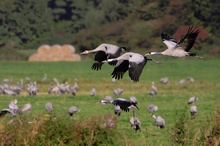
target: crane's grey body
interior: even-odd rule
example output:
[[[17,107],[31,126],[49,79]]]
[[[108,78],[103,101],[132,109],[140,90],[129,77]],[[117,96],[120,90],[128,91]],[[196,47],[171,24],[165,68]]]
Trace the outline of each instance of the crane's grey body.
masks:
[[[45,105],[46,110],[48,114],[51,114],[53,110],[53,107],[51,102],[47,102]]]
[[[111,102],[113,103],[111,104],[118,105],[119,105],[122,110],[127,112],[128,110],[129,112],[129,107],[132,105],[136,107],[138,109],[139,109],[136,104],[136,103],[133,102],[125,99],[123,98],[117,98]]]
[[[14,117],[18,114],[23,114],[25,112],[30,112],[30,111],[32,107],[33,106],[29,103],[25,104],[24,105],[22,108],[18,108],[17,104],[17,100],[15,98],[15,100],[10,102],[8,105],[8,109],[3,109],[1,110],[0,117],[2,117],[6,115],[4,114],[10,113],[11,117]]]
[[[80,110],[79,108],[75,106],[71,106],[68,110],[69,115],[72,116],[77,112],[81,111]]]
[[[185,79],[181,79],[179,82],[180,85],[181,83],[181,85],[185,83]]]
[[[28,111],[29,113],[32,108],[32,105],[29,103],[25,104],[20,110],[21,113],[27,112]]]
[[[190,108],[191,119],[194,119],[195,117],[198,113],[197,106],[196,105],[192,105]]]
[[[99,102],[102,104],[111,104],[113,100],[114,99],[110,96],[106,96]]]
[[[165,128],[165,121],[161,116],[157,116],[157,117],[154,115],[152,116],[155,121],[157,127],[160,128]]]
[[[169,78],[167,77],[163,77],[160,79],[160,83],[165,84],[167,84],[169,82]]]
[[[136,105],[137,104],[137,100],[135,96],[131,96],[130,98],[130,102],[134,103],[131,105]]]
[[[91,96],[95,96],[96,94],[96,88],[92,88],[90,94]]]
[[[35,82],[30,82],[28,85],[27,90],[29,95],[37,95],[38,90],[37,83]]]
[[[54,87],[54,85],[55,84],[51,83],[49,88],[48,89],[48,94],[51,94]]]
[[[46,82],[47,80],[47,74],[45,72],[43,79],[42,77],[41,82]]]
[[[13,96],[17,95],[16,92],[13,91],[9,89],[5,89],[4,92],[4,94],[11,96]]]
[[[192,26],[193,27],[189,27],[187,33],[178,41],[177,41],[171,37],[167,34],[166,33],[162,33],[161,36],[163,43],[169,48],[161,52],[150,52],[144,55],[162,55],[175,57],[180,58],[187,56],[196,56],[196,54],[192,53],[189,52],[192,47],[194,44],[197,37],[199,33],[199,30],[196,28]],[[200,58],[202,58],[201,56]]]
[[[13,110],[16,114],[18,110],[19,109],[17,105],[17,100],[15,99],[16,100],[12,101],[8,104],[8,108],[11,110]]]
[[[151,103],[148,107],[148,112],[152,114],[158,110],[158,107],[156,105],[152,104]]]
[[[9,113],[11,117],[15,117],[17,113],[13,110],[8,108],[9,109],[2,109],[0,113],[0,117],[4,117],[7,113]]]
[[[189,76],[188,78],[187,76],[187,82],[189,83],[193,83],[194,81],[194,79],[193,78]]]
[[[114,111],[115,115],[121,116],[119,115],[121,115],[121,111],[122,111],[119,105],[118,105],[114,107]]]
[[[198,97],[194,96],[190,98],[189,97],[188,104],[194,104],[198,99]]]
[[[135,82],[139,81],[140,76],[144,67],[146,64],[148,60],[152,60],[150,59],[146,59],[148,58],[140,54],[131,52],[128,52],[122,55],[117,58],[112,59],[108,59],[107,62],[117,62],[115,67],[111,75],[112,75],[112,78],[118,79],[118,80],[123,78],[124,73],[128,70],[129,74],[129,77]]]
[[[92,69],[95,70],[101,70],[101,65],[102,67],[103,61],[104,61],[108,59],[114,58],[118,57],[121,53],[123,51],[127,49],[124,47],[120,47],[115,45],[104,43],[103,43],[93,50],[86,50],[80,54],[96,53],[94,60],[94,64],[92,65]],[[109,63],[112,65],[115,65],[114,61],[113,63]]]
[[[137,118],[135,114],[135,110],[138,109],[136,106],[132,105],[128,107],[131,111],[132,109],[133,115],[133,116],[130,120],[131,127],[135,130],[136,133],[138,131],[136,130],[141,130],[140,126],[141,124],[141,123],[138,118]]]
[[[130,124],[131,126],[135,131],[136,132],[138,131],[136,130],[141,130],[141,124],[140,120],[136,117],[132,117],[130,120]]]
[[[157,87],[156,87],[154,82],[152,82],[151,91],[150,89],[150,94],[153,99],[154,95],[155,97],[157,93],[158,92]]]
[[[75,82],[73,87],[70,87],[70,91],[73,96],[75,96],[78,90],[79,90],[78,81],[79,80],[75,79]]]
[[[54,84],[52,82],[49,88],[48,87],[48,92],[49,94],[54,93],[52,94],[57,94],[61,95],[65,93],[70,93],[71,92],[71,88],[68,82],[65,82],[65,84],[62,83],[61,85],[58,80],[55,78],[53,80],[56,84],[56,86],[52,85]]]
[[[121,88],[116,88],[118,89],[114,89],[113,92],[116,96],[121,95],[122,94],[124,90]]]

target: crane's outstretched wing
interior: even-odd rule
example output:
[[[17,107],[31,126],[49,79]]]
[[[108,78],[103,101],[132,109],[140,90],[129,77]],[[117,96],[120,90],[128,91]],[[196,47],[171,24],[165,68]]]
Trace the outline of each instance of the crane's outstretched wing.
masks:
[[[161,33],[161,38],[163,42],[167,47],[169,49],[174,49],[177,43],[177,41],[166,33]]]
[[[122,110],[128,112],[129,110],[129,108],[127,108],[131,105],[130,101],[126,100],[122,98],[118,98],[114,100],[113,100],[112,104],[117,105],[115,106],[119,105],[121,109]]]
[[[118,61],[115,68],[114,69],[111,75],[112,75],[112,78],[118,79],[118,80],[123,78],[124,73],[128,70],[129,66],[129,61],[128,60],[124,60],[122,61]]]
[[[138,110],[139,108],[135,105],[137,104],[133,104],[129,101],[123,98],[118,98],[114,100],[113,99],[112,104],[117,105],[119,105],[122,110],[128,112],[129,111],[129,107],[132,105],[134,105]]]
[[[98,70],[96,71],[101,70],[101,67],[103,63],[103,61],[107,60],[107,56],[105,52],[104,51],[101,51],[97,52],[94,59],[95,61],[92,66],[91,68],[94,70]]]
[[[143,69],[147,62],[147,58],[145,57],[143,62],[138,63],[134,62],[131,62],[130,60],[129,71],[129,75],[131,79],[132,80],[136,82],[139,81],[139,78],[141,74]]]
[[[4,117],[7,113],[10,113],[10,110],[8,109],[2,109],[0,113],[0,117]]]
[[[187,33],[178,41],[177,45],[183,45],[184,50],[188,52],[192,47],[193,46],[198,35],[200,31],[196,28],[192,26],[190,28],[189,26]]]

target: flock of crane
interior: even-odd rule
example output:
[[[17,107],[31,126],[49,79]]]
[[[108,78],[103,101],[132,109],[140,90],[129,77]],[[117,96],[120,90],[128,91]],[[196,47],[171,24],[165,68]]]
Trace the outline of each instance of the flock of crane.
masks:
[[[124,91],[122,88],[118,88],[113,90],[114,96],[115,94],[117,98],[112,98],[112,96],[104,96],[102,100],[96,103],[105,104],[111,104],[115,105],[114,107],[114,111],[115,115],[119,117],[120,116],[122,111],[123,111],[127,112],[131,110],[133,113],[133,115],[130,120],[130,124],[132,128],[136,131],[141,129],[141,124],[140,120],[136,117],[135,112],[135,110],[139,110],[138,106],[137,105],[137,100],[135,96],[131,96],[129,100],[122,98],[118,98],[123,92]],[[20,115],[25,112],[30,112],[31,108],[32,110],[32,105],[29,103],[23,105],[23,107],[19,108],[17,104],[19,102],[15,99],[16,100],[12,101],[8,104],[8,108],[6,108],[2,109],[0,113],[0,117],[4,117],[7,113],[9,113],[11,117],[15,117],[18,113]],[[158,106],[154,105],[155,104],[150,104],[147,108],[157,127],[160,128],[164,128],[165,126],[165,120],[160,116],[156,116],[154,113],[158,110]],[[188,99],[188,104],[193,104],[190,108],[191,117],[193,120],[198,112],[196,105],[194,104],[198,99],[198,97],[192,97]],[[60,85],[57,79],[55,79],[52,81],[57,83],[57,86],[49,87],[48,92],[50,95],[52,92],[49,92],[54,88],[59,90],[59,92],[55,92],[53,93],[58,94],[58,95],[66,93],[64,91],[65,88],[60,88],[59,85]],[[37,87],[35,82],[30,82],[27,87],[27,91],[29,95],[33,95],[37,95],[37,93],[38,89],[34,90],[36,89],[28,90],[33,86],[34,88],[38,88]],[[150,97],[153,98],[157,95],[158,91],[158,90],[154,82],[153,81],[149,92]],[[79,108],[75,106],[71,106],[68,110],[69,116],[73,116],[75,113],[80,111],[80,108]],[[53,106],[51,102],[47,102],[45,105],[45,109],[47,114],[52,114],[53,108]],[[76,91],[78,91],[78,80],[75,80],[75,84],[72,88],[74,92],[74,96],[76,95]],[[160,81],[161,84],[166,84],[170,81],[168,77],[163,77]],[[96,95],[96,88],[92,88],[90,93],[91,97]],[[188,77],[187,80],[189,83],[194,82],[194,80],[192,77]],[[110,124],[115,125],[115,124],[110,123],[115,121],[107,121],[109,122],[108,126]],[[6,89],[8,90],[16,88],[15,87],[11,88],[10,87]],[[7,83],[4,83],[4,87],[6,88]],[[60,87],[65,87],[63,83]],[[31,92],[31,94],[30,93],[30,91],[37,91],[35,92]],[[18,89],[20,86],[17,87]],[[70,90],[71,88],[67,89]],[[11,94],[14,95],[16,94]]]
[[[101,44],[96,48],[92,50],[86,50],[80,54],[95,53],[94,62],[91,68],[94,70],[101,70],[103,63],[107,63],[115,67],[112,73],[112,80],[114,83],[117,78],[119,80],[123,78],[124,73],[128,71],[129,76],[132,81],[138,82],[143,69],[148,61],[154,61],[146,57],[153,55],[162,55],[175,57],[180,58],[187,56],[193,56],[202,59],[204,58],[193,53],[189,52],[193,45],[199,33],[198,29],[192,26],[191,26],[186,33],[181,39],[177,41],[165,33],[161,34],[162,42],[169,48],[162,52],[150,52],[144,55],[137,53],[131,52],[127,52],[125,47],[119,47],[115,45],[109,44]],[[116,98],[114,99],[110,96],[106,96],[98,103],[105,104],[111,104],[115,105],[114,109],[114,113],[118,116],[120,116],[122,111],[132,111],[133,115],[130,121],[131,127],[136,131],[141,129],[141,123],[139,119],[135,116],[135,110],[139,110],[137,103],[137,99],[132,95],[129,100],[122,98]],[[75,96],[78,89],[77,79],[73,87],[67,83],[63,84],[59,84],[58,80],[54,78],[54,83],[52,83],[48,89],[48,93],[51,94],[53,93],[58,94],[70,93]],[[32,106],[31,104],[25,104],[22,108],[18,108],[17,104],[17,100],[16,100],[9,103],[8,108],[1,110],[0,117],[2,117],[8,113],[13,117],[24,112],[31,110]],[[7,83],[4,82],[3,85],[0,85],[0,93],[10,95],[18,95],[23,87],[23,80],[18,86],[9,87]],[[151,104],[148,107],[148,111],[158,127],[163,129],[165,126],[165,120],[160,116],[155,116],[154,112],[155,113],[158,109],[157,105]],[[193,119],[198,112],[197,108],[194,104],[198,99],[197,97],[193,97],[189,99],[188,104],[193,104],[190,109],[191,116]],[[30,82],[27,87],[28,95],[36,95],[38,91],[37,84],[36,82]],[[152,98],[157,95],[157,88],[153,82],[149,93]],[[81,110],[75,106],[71,106],[68,110],[70,116],[74,116],[73,115]],[[49,102],[45,104],[45,108],[48,114],[51,114],[53,110],[52,103]],[[114,90],[114,95],[119,95],[123,93],[123,89],[119,88]],[[168,77],[164,77],[159,81],[164,84],[167,84],[169,80]],[[90,95],[93,96],[96,94],[96,89],[92,88]],[[193,78],[189,77],[187,79],[188,82],[194,82]],[[186,81],[183,79],[178,83],[182,84]],[[161,62],[156,61],[157,64]],[[123,52],[125,52],[124,54],[120,55]]]
[[[113,79],[122,79],[125,72],[129,71],[128,72],[130,79],[135,82],[138,82],[143,69],[148,61],[154,61],[146,57],[153,55],[161,55],[170,56],[178,58],[189,56],[193,56],[197,58],[204,59],[204,58],[195,54],[196,53],[189,52],[194,44],[197,37],[199,33],[199,31],[196,27],[190,26],[187,31],[185,35],[178,41],[173,38],[166,33],[161,33],[161,38],[163,42],[167,47],[167,49],[161,52],[150,52],[144,55],[137,53],[131,52],[127,52],[121,55],[122,52],[126,51],[126,47],[121,47],[110,44],[101,44],[96,48],[92,50],[86,50],[80,54],[96,53],[94,58],[94,62],[91,68],[94,70],[101,70],[103,63],[107,63],[113,66],[115,66],[113,71],[111,75]],[[130,101],[122,98],[118,98],[114,100],[110,100],[108,96],[108,100],[104,99],[100,103],[111,103],[116,105],[115,113],[119,115],[118,110],[119,106],[123,111],[129,111],[130,108],[133,112],[133,116],[130,120],[130,123],[134,130],[136,131],[140,129],[140,122],[135,115],[134,110],[139,108],[136,106],[137,102],[135,97],[130,98]],[[165,120],[160,116],[156,117],[153,113],[159,108],[153,105],[149,105],[148,109],[156,123],[157,127],[164,128],[165,126]],[[150,93],[151,97],[154,97],[157,93],[157,88],[152,81],[152,87]],[[199,112],[194,104],[190,109],[192,117]],[[168,81],[168,77],[161,78],[162,83],[166,84]],[[191,82],[195,81],[190,76],[187,80]],[[182,84],[186,81],[183,79],[178,83]],[[155,63],[160,63],[159,61],[155,61]]]

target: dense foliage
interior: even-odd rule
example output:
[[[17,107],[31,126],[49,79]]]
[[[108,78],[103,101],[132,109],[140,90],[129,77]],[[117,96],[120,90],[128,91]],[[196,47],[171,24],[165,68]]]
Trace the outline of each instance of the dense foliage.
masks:
[[[160,33],[164,31],[173,34],[179,26],[188,25],[203,26],[210,35],[205,48],[210,45],[213,48],[218,45],[219,29],[219,3],[215,0],[210,1],[196,0],[178,0],[174,1],[170,0],[159,0],[155,1],[151,0],[141,0],[137,1],[133,0],[121,0],[117,1],[101,0],[82,0],[78,1],[70,0],[24,0],[20,1],[14,0],[0,0],[0,44],[1,48],[22,49],[35,49],[43,44],[47,44],[51,45],[56,44],[62,44],[67,43],[72,44],[81,50],[90,49],[96,46],[100,43],[105,42],[113,43],[125,46],[125,45],[133,49],[141,48],[139,49],[160,48],[159,39]],[[204,51],[208,52],[209,48]]]

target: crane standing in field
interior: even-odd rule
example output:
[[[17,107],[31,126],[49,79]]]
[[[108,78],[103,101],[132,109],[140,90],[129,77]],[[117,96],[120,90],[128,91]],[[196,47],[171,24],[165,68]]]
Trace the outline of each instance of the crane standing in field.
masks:
[[[135,82],[139,81],[140,76],[144,67],[149,60],[151,61],[151,59],[148,59],[148,58],[140,54],[131,52],[128,52],[124,54],[118,57],[119,58],[109,59],[107,61],[108,63],[115,62],[117,62],[115,67],[111,75],[112,75],[112,78],[118,79],[118,80],[123,78],[124,73],[128,70],[129,72],[129,77]]]
[[[0,113],[0,117],[4,117],[7,113],[9,113],[11,117],[15,117],[17,114],[21,114],[28,111],[30,112],[30,111],[32,107],[32,105],[30,103],[26,104],[21,108],[18,108],[17,104],[17,100],[15,99],[16,100],[12,101],[8,104],[8,108],[6,109],[2,109]]]
[[[150,89],[150,94],[153,99],[154,95],[155,97],[157,93],[158,92],[157,87],[156,87],[154,82],[152,82],[151,91]]]
[[[152,104],[151,103],[148,107],[148,111],[151,115],[155,113],[153,112],[155,112],[159,109],[158,108],[156,105]]]
[[[137,108],[136,106],[132,105],[128,107],[128,108],[132,110],[133,114],[133,116],[130,120],[130,124],[131,126],[135,131],[136,132],[138,131],[136,130],[141,130],[140,125],[141,127],[141,122],[140,121],[136,116],[134,110],[138,109]]]
[[[160,83],[165,84],[167,84],[169,82],[169,78],[167,77],[163,77],[160,79]]]
[[[115,115],[120,116],[121,114],[121,109],[119,105],[118,105],[114,107],[114,111]]]
[[[77,112],[81,111],[80,110],[79,108],[75,106],[71,106],[68,110],[69,115],[72,116]]]
[[[108,59],[114,58],[118,57],[121,53],[121,52],[126,50],[126,48],[124,47],[120,47],[115,45],[104,43],[100,45],[96,48],[92,50],[86,50],[80,54],[83,54],[96,53],[92,67],[93,70],[101,70],[101,65],[102,67],[103,61],[104,61]],[[115,65],[115,62],[111,62],[111,63],[109,62],[110,65]]]
[[[48,114],[51,114],[53,110],[53,107],[51,102],[47,102],[45,105],[46,110]]]
[[[118,89],[114,89],[113,92],[116,96],[121,95],[122,94],[124,90],[121,88],[116,88]]]
[[[93,87],[91,90],[90,94],[91,96],[95,96],[96,94],[96,88]]]
[[[196,115],[197,114],[198,114],[197,106],[195,105],[193,105],[190,107],[191,119],[194,119]]]
[[[111,104],[113,100],[114,99],[110,96],[107,96],[103,97],[103,99],[98,103],[105,104]]]
[[[189,52],[192,47],[194,44],[197,37],[199,33],[199,30],[196,28],[192,26],[190,28],[189,26],[187,33],[178,41],[171,37],[167,34],[166,33],[162,33],[161,36],[163,43],[169,48],[161,52],[150,52],[144,55],[147,55],[145,56],[152,55],[162,55],[175,57],[180,58],[187,56],[193,56],[202,59],[204,58],[200,56],[198,56],[194,53]]]
[[[153,118],[155,122],[157,127],[160,128],[165,128],[165,121],[161,116],[157,116],[157,117],[154,115],[152,115]]]
[[[20,109],[19,110],[20,115],[21,114],[25,112],[30,112],[31,108],[32,110],[32,105],[29,103],[26,104]]]
[[[198,99],[198,97],[194,96],[190,98],[189,97],[188,104],[194,104]]]

